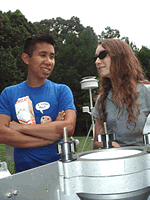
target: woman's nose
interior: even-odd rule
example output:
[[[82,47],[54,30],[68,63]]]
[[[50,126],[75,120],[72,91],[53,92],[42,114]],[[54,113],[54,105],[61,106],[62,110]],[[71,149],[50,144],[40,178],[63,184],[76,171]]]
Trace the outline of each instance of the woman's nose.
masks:
[[[95,62],[96,66],[97,64],[102,62],[100,58],[99,60],[99,57],[98,57]]]

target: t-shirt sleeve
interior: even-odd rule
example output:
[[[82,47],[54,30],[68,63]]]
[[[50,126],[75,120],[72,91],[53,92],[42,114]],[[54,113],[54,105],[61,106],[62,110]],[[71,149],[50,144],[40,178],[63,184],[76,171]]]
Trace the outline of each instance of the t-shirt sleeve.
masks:
[[[74,103],[73,95],[71,90],[68,86],[64,85],[61,85],[59,97],[59,112],[61,112],[63,110],[72,109],[76,111],[76,113],[77,113]]]
[[[12,98],[8,96],[9,93],[6,87],[2,92],[0,96],[0,114],[4,114],[10,116],[11,118],[11,112],[9,100],[10,99]]]
[[[149,112],[150,110],[150,85],[146,85],[145,83],[144,87],[145,85],[144,92],[143,97],[144,95],[145,97],[149,108]],[[145,95],[146,95],[147,96],[145,96]]]
[[[98,103],[99,95],[96,100],[94,110],[93,108],[92,114],[95,118],[99,118],[99,108]]]

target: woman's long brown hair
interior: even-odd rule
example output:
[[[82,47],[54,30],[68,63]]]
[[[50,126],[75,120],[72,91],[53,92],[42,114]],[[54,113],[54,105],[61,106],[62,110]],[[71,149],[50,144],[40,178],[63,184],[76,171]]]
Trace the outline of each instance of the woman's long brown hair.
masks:
[[[134,53],[128,44],[121,40],[117,39],[108,39],[98,43],[103,46],[102,47],[108,51],[108,54],[111,58],[111,64],[110,69],[111,79],[110,79],[106,77],[101,78],[101,84],[99,93],[100,97],[98,101],[98,105],[100,105],[99,113],[100,117],[100,123],[101,127],[103,127],[103,123],[106,119],[105,106],[105,101],[110,90],[112,87],[112,101],[116,104],[117,108],[116,110],[119,110],[118,115],[118,119],[123,114],[125,105],[126,103],[126,107],[128,115],[128,119],[126,123],[127,128],[128,128],[128,124],[132,125],[134,130],[136,126],[136,121],[138,117],[139,113],[139,109],[137,104],[136,102],[138,98],[138,95],[136,90],[137,86],[137,82],[138,83],[150,84],[149,80],[146,80],[142,72],[142,68],[140,66],[139,62]],[[133,106],[134,107],[136,111],[135,115],[133,111]],[[121,113],[121,108],[123,108]]]

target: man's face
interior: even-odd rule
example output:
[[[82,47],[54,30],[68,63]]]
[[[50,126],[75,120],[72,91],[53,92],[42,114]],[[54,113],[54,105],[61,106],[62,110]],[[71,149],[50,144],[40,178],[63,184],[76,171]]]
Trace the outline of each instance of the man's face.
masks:
[[[37,48],[33,51],[32,57],[29,57],[28,59],[28,63],[26,63],[28,66],[28,77],[29,77],[33,80],[41,81],[42,79],[46,80],[44,79],[48,78],[54,67],[55,61],[55,56],[54,47],[50,44],[45,42],[43,43],[37,43],[35,47]]]

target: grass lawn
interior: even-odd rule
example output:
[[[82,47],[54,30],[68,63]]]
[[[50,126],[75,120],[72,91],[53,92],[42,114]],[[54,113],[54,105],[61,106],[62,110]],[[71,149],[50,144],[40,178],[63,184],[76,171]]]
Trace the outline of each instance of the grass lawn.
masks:
[[[74,138],[79,140],[79,145],[77,147],[77,153],[81,152],[82,149],[85,141],[86,137],[74,137]],[[91,141],[92,137],[89,137],[83,150],[83,151],[87,151],[91,150]]]
[[[4,144],[0,144],[0,162],[6,162],[6,145]],[[79,140],[79,145],[77,147],[77,153],[81,152],[82,149],[85,141],[86,137],[74,137],[74,138]],[[87,141],[83,151],[87,151],[91,150],[91,142],[90,142],[92,138],[93,137],[89,137]],[[14,167],[15,165],[13,161],[9,163],[10,165],[10,173],[13,174],[15,173]]]

